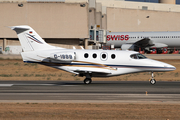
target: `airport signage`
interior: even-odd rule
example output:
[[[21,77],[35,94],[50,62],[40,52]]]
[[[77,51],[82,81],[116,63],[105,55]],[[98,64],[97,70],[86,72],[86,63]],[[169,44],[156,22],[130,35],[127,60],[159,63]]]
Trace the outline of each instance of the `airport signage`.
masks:
[[[127,40],[125,41],[129,40],[129,35],[107,35],[107,41],[114,40],[122,40],[120,41]]]

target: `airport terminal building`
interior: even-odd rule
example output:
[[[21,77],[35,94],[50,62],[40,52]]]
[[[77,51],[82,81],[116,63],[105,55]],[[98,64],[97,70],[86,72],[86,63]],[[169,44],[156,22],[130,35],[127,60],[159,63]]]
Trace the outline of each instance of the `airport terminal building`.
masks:
[[[131,32],[154,31],[180,31],[180,6],[175,4],[175,0],[159,0],[160,3],[131,2],[122,0],[5,0],[0,0],[0,9],[1,7],[0,16],[0,43],[1,51],[5,51],[12,52],[5,49],[10,46],[20,46],[16,33],[8,28],[7,26],[28,25],[30,26],[47,42],[54,45],[67,48],[73,48],[74,45],[79,50],[81,45],[86,49],[98,49],[105,45],[106,41],[106,32]]]

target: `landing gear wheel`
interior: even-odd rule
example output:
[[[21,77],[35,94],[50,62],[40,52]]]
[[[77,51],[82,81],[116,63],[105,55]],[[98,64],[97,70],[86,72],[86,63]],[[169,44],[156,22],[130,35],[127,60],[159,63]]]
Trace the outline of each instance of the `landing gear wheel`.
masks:
[[[155,79],[151,79],[150,82],[152,85],[156,84],[156,80]]]
[[[91,84],[92,80],[89,78],[85,78],[84,80],[84,84]]]
[[[150,81],[150,84],[154,85],[155,83],[156,85],[156,80],[154,79],[154,75],[152,70],[152,77]]]

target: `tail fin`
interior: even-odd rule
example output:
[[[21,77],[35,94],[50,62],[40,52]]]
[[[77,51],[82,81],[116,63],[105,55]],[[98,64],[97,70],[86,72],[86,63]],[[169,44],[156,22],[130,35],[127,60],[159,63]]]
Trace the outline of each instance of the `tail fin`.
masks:
[[[46,43],[33,29],[29,26],[13,26],[9,28],[13,29],[12,30],[16,31],[17,34],[23,50],[25,52],[30,51],[34,51],[38,50],[47,49],[55,48],[55,46],[52,46]]]

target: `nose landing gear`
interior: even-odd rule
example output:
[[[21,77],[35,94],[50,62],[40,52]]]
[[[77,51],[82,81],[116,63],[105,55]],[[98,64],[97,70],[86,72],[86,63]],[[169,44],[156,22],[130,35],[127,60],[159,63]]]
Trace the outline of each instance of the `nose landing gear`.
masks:
[[[152,85],[156,84],[156,80],[154,79],[154,75],[152,71],[152,79],[151,77],[150,82]]]

